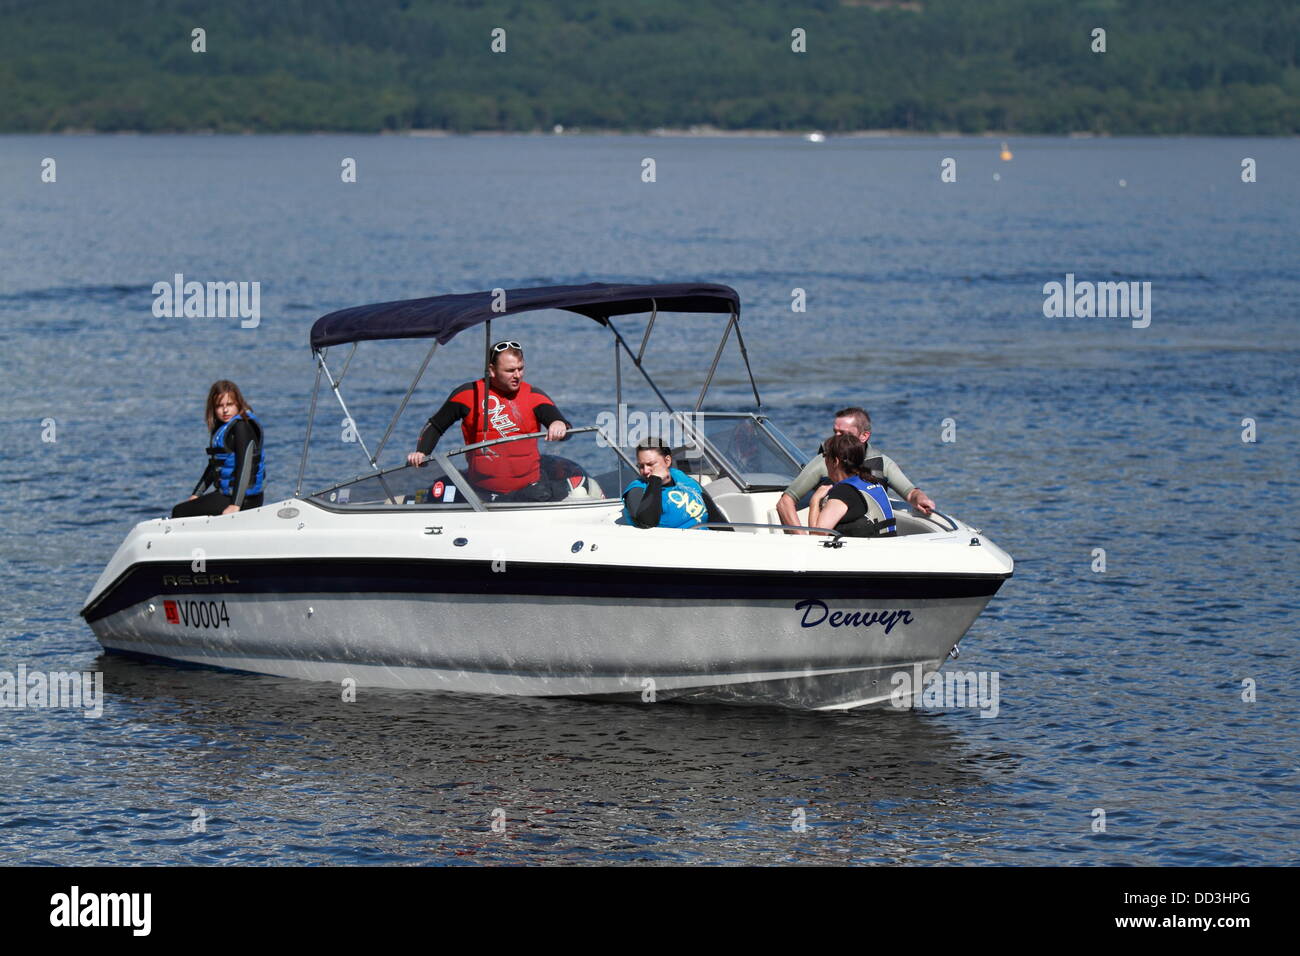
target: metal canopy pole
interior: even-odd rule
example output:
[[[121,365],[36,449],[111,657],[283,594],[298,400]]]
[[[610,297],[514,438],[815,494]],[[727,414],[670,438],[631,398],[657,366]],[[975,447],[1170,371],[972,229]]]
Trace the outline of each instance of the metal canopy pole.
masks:
[[[609,327],[622,347],[633,361],[635,365],[665,407],[670,413],[675,411],[671,405],[637,359],[617,329],[610,322]]]
[[[740,327],[737,313],[734,310],[732,314],[739,346],[747,371],[755,398],[757,410],[761,411],[761,401],[747,353]]]
[[[616,415],[622,406],[621,387],[621,354],[617,337],[614,343],[615,374],[616,394]]]
[[[482,413],[483,439],[487,438],[488,422],[488,402],[490,386],[489,373],[492,358],[491,327],[491,319],[487,318],[485,325],[485,355],[484,388],[483,409]]]
[[[694,412],[700,412],[704,399],[715,373],[732,328],[736,321],[736,316],[733,311],[729,316],[727,324],[711,365],[708,375],[695,405]]]
[[[652,312],[645,331],[642,342],[636,357],[636,362],[641,363],[657,314],[657,306],[656,299],[651,298]]]
[[[346,359],[343,367],[337,379],[338,385],[341,385],[348,371],[352,360],[357,351],[359,342],[353,342],[352,347]]]
[[[435,339],[414,379],[405,394],[395,414],[377,447],[375,453],[376,459],[380,455],[387,441],[391,435],[407,404],[438,347],[440,343]]]
[[[317,361],[317,366],[303,448],[297,482],[294,493],[294,497],[300,497],[304,478],[317,402],[324,351],[316,351]]]
[[[353,430],[362,449],[374,470],[379,470],[374,458],[369,452],[360,433],[359,428],[350,413],[342,396],[337,383],[330,372],[322,356],[321,361],[321,367],[330,384],[335,396],[343,410],[347,419],[352,425]]]
[[[623,413],[621,378],[621,354],[619,342],[615,330],[614,353],[616,394],[615,416],[615,447],[626,442],[626,417]],[[618,484],[621,488],[624,482],[623,465],[621,455],[616,477]],[[605,322],[613,329],[612,319],[607,318]]]

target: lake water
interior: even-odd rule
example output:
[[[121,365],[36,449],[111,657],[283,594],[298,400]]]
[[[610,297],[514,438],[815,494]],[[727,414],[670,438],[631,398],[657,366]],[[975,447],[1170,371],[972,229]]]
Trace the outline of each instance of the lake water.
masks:
[[[1295,864],[1300,783],[1297,417],[1300,412],[1299,141],[1021,138],[1007,163],[988,139],[541,137],[0,137],[0,333],[0,670],[102,670],[107,702],[98,720],[64,710],[0,710],[0,861],[41,863],[756,863]],[[673,705],[645,707],[364,690],[343,706],[337,687],[105,657],[77,610],[131,523],[162,514],[187,493],[203,467],[202,403],[211,380],[235,378],[268,426],[269,495],[292,493],[312,380],[307,331],[316,316],[349,305],[451,292],[588,281],[694,281],[734,285],[765,408],[810,451],[840,406],[863,403],[875,418],[874,439],[945,509],[982,528],[1017,559],[1016,572],[962,642],[958,667],[1000,674],[998,716],[960,709],[821,715]],[[608,338],[590,321],[550,313],[494,323],[494,334],[526,342],[529,374],[574,418],[590,419],[613,395]],[[424,354],[421,343],[382,343],[359,350],[346,392],[372,446]],[[244,330],[236,319],[155,318],[151,286],[179,274],[198,281],[259,281],[261,324]],[[721,331],[720,318],[676,316],[657,326],[649,368],[681,397],[695,394]],[[1119,318],[1046,318],[1043,285],[1076,280],[1150,282],[1150,326]],[[449,388],[481,372],[481,335],[464,335],[440,351],[385,457],[393,464]],[[307,482],[312,488],[365,469],[334,411],[320,423]],[[729,357],[714,384],[710,408],[749,408],[744,372]],[[942,159],[956,159],[957,182],[940,182]],[[357,161],[357,183],[340,181],[344,158]],[[1256,161],[1258,182],[1241,182],[1245,157]],[[41,182],[44,159],[55,160],[56,182]]]

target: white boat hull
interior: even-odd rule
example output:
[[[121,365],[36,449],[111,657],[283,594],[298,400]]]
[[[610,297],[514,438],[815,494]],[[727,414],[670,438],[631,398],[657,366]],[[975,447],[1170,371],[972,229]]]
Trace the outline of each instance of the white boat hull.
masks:
[[[937,669],[989,599],[872,602],[872,610],[908,612],[887,635],[882,626],[801,626],[808,608],[796,611],[790,602],[770,602],[760,606],[732,603],[686,606],[669,602],[500,598],[431,595],[420,597],[336,597],[306,594],[295,596],[228,596],[203,598],[209,613],[198,613],[199,599],[186,599],[185,620],[169,623],[163,598],[117,612],[91,625],[106,649],[272,675],[369,686],[531,696],[625,695],[776,704],[802,708],[847,707],[889,699],[891,674],[921,664],[926,672]]]
[[[531,696],[623,697],[648,701],[677,699],[829,710],[889,702],[896,673],[937,670],[1011,570],[1010,560],[989,541],[970,547],[970,528],[946,542],[941,536],[849,543],[831,550],[812,538],[638,529],[613,525],[616,508],[566,509],[570,526],[556,530],[554,509],[544,522],[506,514],[496,532],[481,523],[459,538],[450,515],[438,536],[425,535],[430,515],[386,515],[364,535],[346,534],[349,516],[325,512],[302,502],[287,502],[313,525],[314,534],[276,519],[276,505],[228,518],[142,523],[132,533],[93,592],[85,614],[105,649],[263,674],[376,687]],[[942,555],[949,571],[908,567]],[[203,571],[185,560],[201,540]],[[357,558],[382,542],[382,553]]]

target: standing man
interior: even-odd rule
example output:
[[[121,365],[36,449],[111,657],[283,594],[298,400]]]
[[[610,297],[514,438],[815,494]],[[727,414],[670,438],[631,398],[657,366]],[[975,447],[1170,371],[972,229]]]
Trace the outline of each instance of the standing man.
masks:
[[[488,357],[487,398],[484,394],[484,378],[458,386],[421,430],[416,450],[406,457],[409,465],[422,465],[447,429],[459,420],[466,445],[545,430],[548,442],[564,440],[569,425],[547,394],[523,381],[524,362],[521,344],[506,340],[492,346]],[[548,483],[540,483],[540,454],[536,440],[522,440],[484,448],[468,453],[468,479],[477,487],[495,496],[512,494],[535,488],[537,493],[519,496],[526,500],[550,500],[554,496]]]
[[[861,407],[849,407],[835,413],[833,428],[835,435],[849,435],[862,442],[865,447],[865,466],[877,480],[903,498],[914,508],[928,516],[934,509],[934,502],[910,481],[892,459],[870,445],[871,423],[869,414]],[[828,476],[824,459],[820,450],[783,493],[777,504],[777,511],[784,525],[799,525],[797,511],[800,500],[819,486]]]

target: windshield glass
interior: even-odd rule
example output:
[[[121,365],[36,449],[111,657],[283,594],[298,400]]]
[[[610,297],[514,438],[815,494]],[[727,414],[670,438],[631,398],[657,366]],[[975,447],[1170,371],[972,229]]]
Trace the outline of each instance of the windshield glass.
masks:
[[[802,450],[782,431],[769,419],[761,418],[764,428],[796,462],[800,463],[799,468],[806,464],[812,455]]]
[[[632,464],[635,459],[635,442],[619,452],[606,432],[591,426],[570,431],[564,440],[552,443],[533,436],[517,436],[485,446],[429,458],[423,466],[405,466],[359,477],[311,495],[308,499],[329,508],[390,509],[473,509],[475,496],[486,507],[526,504],[575,504],[620,498],[627,485],[639,476]],[[783,489],[795,478],[801,466],[764,421],[749,415],[711,415],[689,415],[691,429],[703,439],[702,445],[687,430],[684,443],[673,447],[673,466],[705,482],[723,475],[713,459],[714,454],[752,490]],[[441,457],[451,468],[438,463]]]
[[[688,416],[691,425],[714,451],[725,460],[726,465],[750,487],[759,490],[774,488],[783,489],[793,481],[802,465],[769,430],[764,420],[750,415],[728,415],[698,414]]]
[[[637,476],[634,470],[615,449],[604,432],[592,427],[570,430],[564,441],[552,442],[533,437],[515,437],[479,448],[451,453],[447,459],[468,481],[475,492],[486,505],[513,504],[580,503],[593,500],[618,499],[628,483]]]
[[[472,496],[486,506],[513,504],[578,503],[619,498],[636,473],[599,430],[589,427],[570,431],[565,440],[553,443],[534,437],[517,437],[476,449],[457,451],[445,457],[451,468],[445,468],[435,455],[420,466],[406,466],[359,477],[310,496],[309,500],[331,508],[388,509],[473,509]]]
[[[470,509],[472,505],[454,479],[438,466],[435,460],[430,460],[422,467],[406,466],[357,478],[310,496],[309,500],[331,507],[388,508],[432,508]]]

